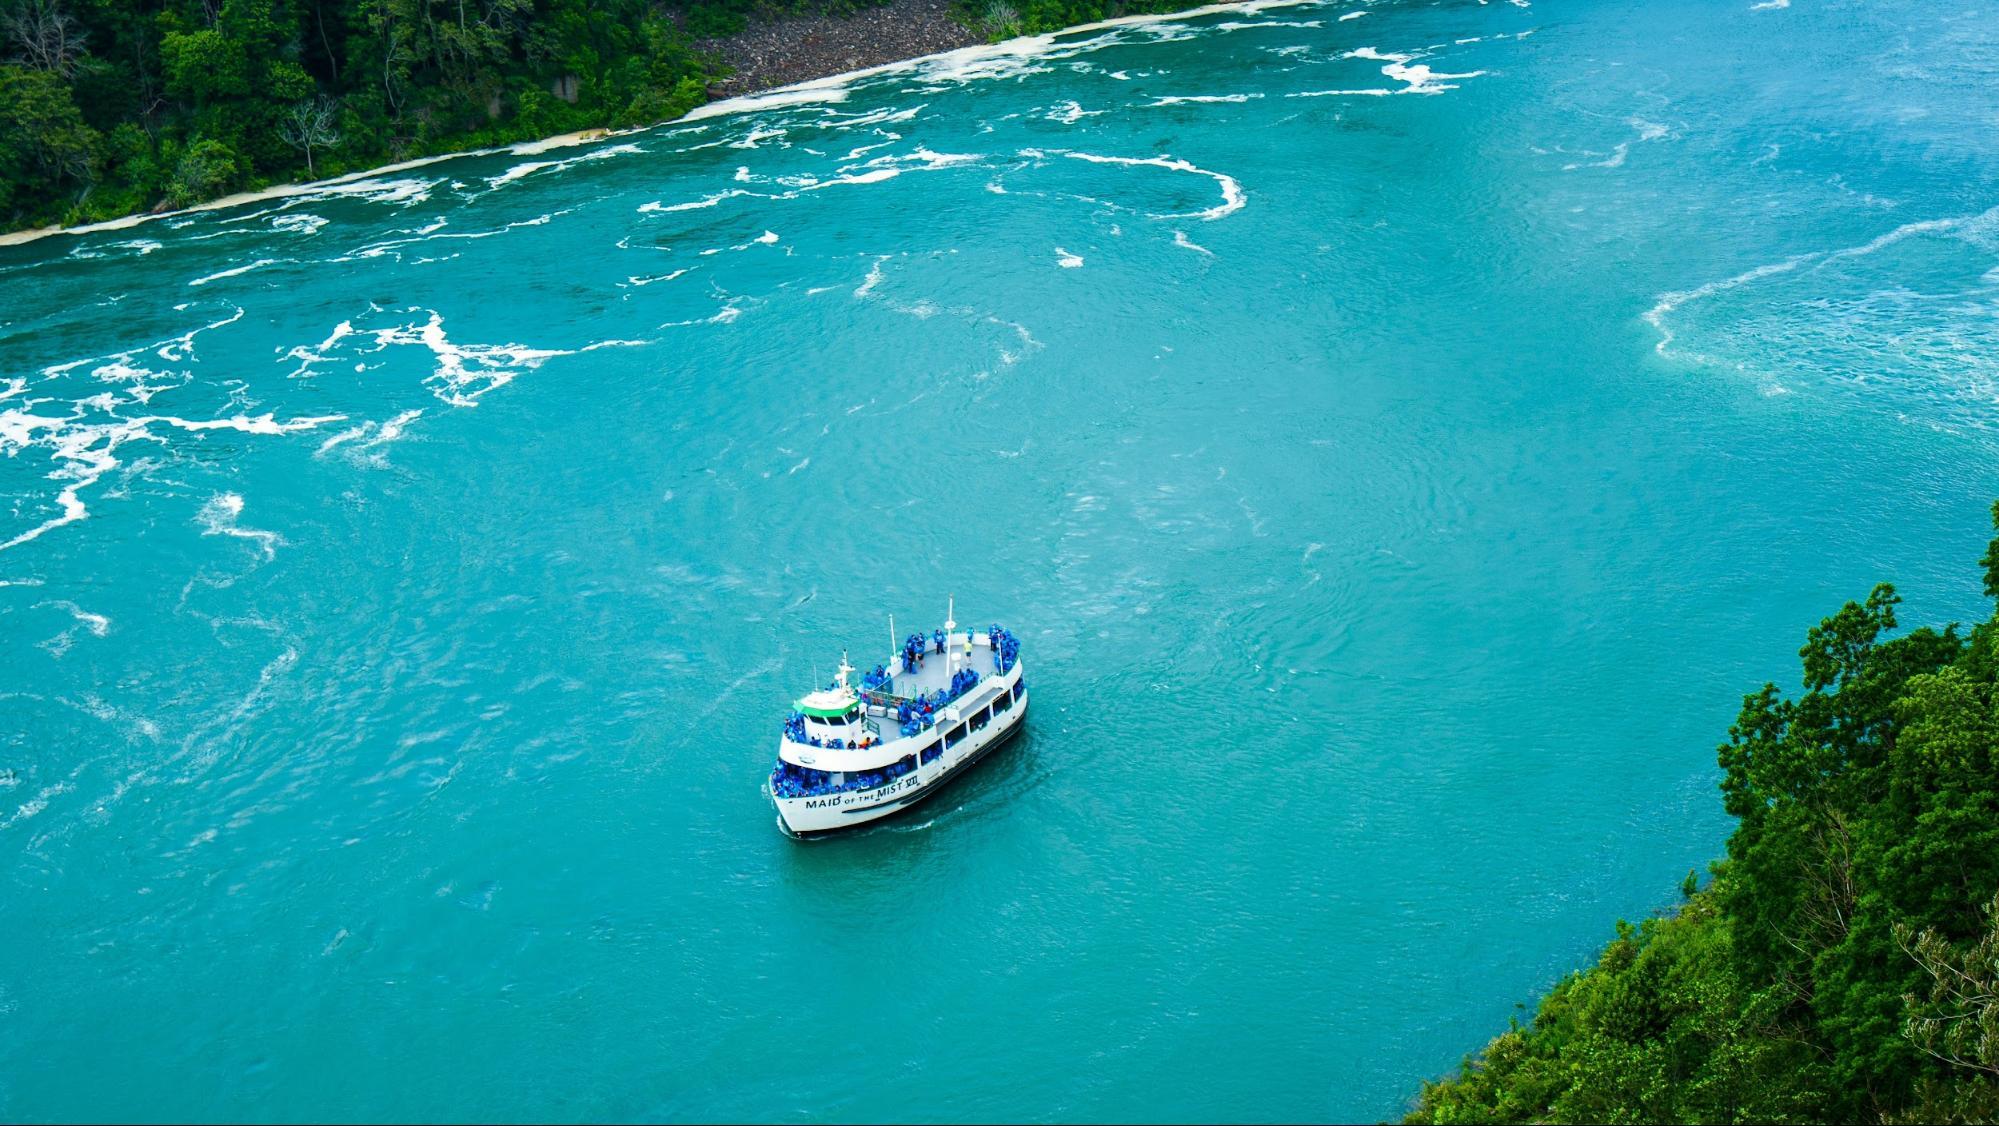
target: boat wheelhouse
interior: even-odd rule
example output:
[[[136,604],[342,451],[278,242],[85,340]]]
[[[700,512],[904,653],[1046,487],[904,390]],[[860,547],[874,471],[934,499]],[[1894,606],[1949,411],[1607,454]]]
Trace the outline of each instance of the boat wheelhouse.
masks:
[[[855,669],[843,658],[834,682],[801,698],[785,724],[768,787],[782,829],[795,836],[812,836],[873,821],[913,805],[964,772],[987,753],[1020,730],[1027,704],[1017,638],[997,624],[982,632],[962,631],[949,613],[942,629],[906,637],[898,654],[852,681]]]

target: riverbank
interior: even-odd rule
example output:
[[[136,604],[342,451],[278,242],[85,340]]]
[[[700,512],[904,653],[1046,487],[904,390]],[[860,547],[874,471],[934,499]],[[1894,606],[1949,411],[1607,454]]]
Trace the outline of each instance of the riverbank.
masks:
[[[755,22],[733,36],[698,41],[696,45],[728,66],[732,73],[710,89],[725,97],[741,96],[979,45],[985,40],[951,15],[949,0],[893,0],[846,16],[798,16]]]
[[[51,235],[92,233],[130,228],[149,221],[281,199],[464,157],[504,153],[531,155],[592,142],[611,136],[613,131],[599,128],[576,131],[518,144],[452,152],[403,161],[321,180],[275,185],[261,189],[222,196],[188,208],[132,214],[115,219],[69,227],[51,226],[0,233],[0,247],[25,244]]]
[[[1189,6],[1166,12],[1121,16],[990,44],[956,20],[945,0],[894,0],[842,17],[808,16],[759,19],[735,35],[700,41],[699,45],[735,72],[709,87],[710,100],[675,120],[695,120],[774,105],[795,91],[803,101],[862,77],[955,56],[967,61],[980,55],[1030,55],[1050,47],[1056,36],[1228,12],[1247,13],[1312,3],[1316,0],[1252,0]],[[29,228],[0,234],[0,247],[20,245],[55,235],[92,233],[130,228],[149,221],[281,199],[468,156],[499,154],[532,155],[674,123],[667,121],[631,129],[594,128],[558,134],[538,140],[431,155],[320,180],[280,184],[224,196],[182,209],[137,213],[95,223]]]

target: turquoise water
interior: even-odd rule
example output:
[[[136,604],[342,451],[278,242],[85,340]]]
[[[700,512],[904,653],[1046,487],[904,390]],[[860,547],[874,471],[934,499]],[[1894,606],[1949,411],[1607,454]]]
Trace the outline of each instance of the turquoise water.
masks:
[[[1027,52],[923,65],[808,102],[654,130],[588,148],[456,159],[298,198],[0,250],[0,1110],[8,1118],[1322,1119],[1387,1117],[1631,917],[1658,909],[1725,838],[1712,754],[1745,691],[1792,673],[1803,629],[1880,578],[1902,584],[1910,622],[1982,616],[1975,566],[1998,481],[1999,13],[1898,3],[1657,5],[1309,5],[1078,34]],[[910,818],[803,847],[779,835],[760,787],[786,707],[852,647],[859,664],[944,614],[1021,633],[1035,698],[1027,735]]]

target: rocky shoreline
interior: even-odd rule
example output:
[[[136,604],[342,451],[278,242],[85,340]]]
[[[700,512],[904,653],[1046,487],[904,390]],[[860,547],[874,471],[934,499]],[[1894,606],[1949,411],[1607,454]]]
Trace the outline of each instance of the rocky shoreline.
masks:
[[[892,0],[845,16],[796,16],[756,21],[736,35],[700,41],[697,46],[733,68],[732,75],[710,88],[711,97],[739,96],[975,45],[986,41],[952,17],[948,0]]]

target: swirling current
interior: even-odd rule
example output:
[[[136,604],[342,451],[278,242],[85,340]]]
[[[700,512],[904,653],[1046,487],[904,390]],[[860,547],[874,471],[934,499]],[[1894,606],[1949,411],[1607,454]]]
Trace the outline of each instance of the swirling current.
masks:
[[[1803,630],[1880,579],[1899,583],[1911,622],[1972,618],[1999,432],[1999,12],[1904,2],[1380,2],[1219,9],[960,52],[574,148],[455,157],[261,202],[0,249],[0,1117],[30,1119],[1342,1119],[1387,1117],[1631,918],[1662,908],[1725,838],[1713,753],[1746,690],[1794,675]],[[884,659],[889,629],[934,626],[954,595],[960,617],[1020,634],[1035,698],[1026,736],[917,813],[844,839],[801,845],[779,835],[761,785],[788,704],[840,661]]]

